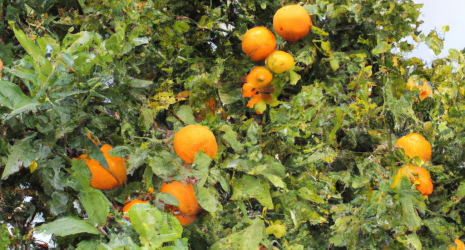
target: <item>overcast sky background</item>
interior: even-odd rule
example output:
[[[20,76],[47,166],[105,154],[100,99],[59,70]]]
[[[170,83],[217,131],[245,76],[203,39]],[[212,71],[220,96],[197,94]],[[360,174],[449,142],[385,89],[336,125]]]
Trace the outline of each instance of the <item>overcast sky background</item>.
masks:
[[[422,14],[420,14],[419,19],[425,22],[418,28],[427,36],[431,30],[436,29],[440,38],[444,35],[441,30],[444,25],[449,25],[449,32],[445,33],[444,49],[438,57],[445,57],[449,54],[449,49],[454,49],[461,50],[465,48],[465,0],[414,0],[415,3],[419,4],[423,4],[423,6],[420,10]],[[417,48],[407,57],[417,57],[430,62],[437,58],[433,51],[428,48],[426,44],[423,42],[417,46]]]

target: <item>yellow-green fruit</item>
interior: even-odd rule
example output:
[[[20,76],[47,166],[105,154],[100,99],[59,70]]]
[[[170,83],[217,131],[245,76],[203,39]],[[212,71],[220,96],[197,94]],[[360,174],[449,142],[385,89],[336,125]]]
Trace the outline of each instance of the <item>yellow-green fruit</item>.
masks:
[[[294,67],[295,63],[293,56],[283,51],[275,51],[269,55],[265,60],[265,64],[271,71],[275,73],[280,74],[286,71],[290,70]]]

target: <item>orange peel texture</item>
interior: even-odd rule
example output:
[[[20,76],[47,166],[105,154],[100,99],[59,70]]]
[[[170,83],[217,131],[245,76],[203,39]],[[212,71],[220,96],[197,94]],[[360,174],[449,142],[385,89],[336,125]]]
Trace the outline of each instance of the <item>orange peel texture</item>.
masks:
[[[174,138],[174,147],[175,151],[179,157],[183,160],[188,163],[193,163],[196,152],[197,154],[202,148],[205,153],[212,158],[216,158],[218,147],[214,134],[206,127],[201,125],[188,125],[177,132]]]
[[[197,215],[175,215],[176,219],[180,222],[182,226],[186,226],[188,225],[197,219]]]
[[[426,162],[431,160],[432,150],[431,144],[421,135],[417,133],[411,133],[401,138],[396,142],[396,146],[402,148],[405,152],[408,157],[412,158],[416,156],[420,157],[422,159]]]
[[[433,191],[433,185],[429,172],[425,169],[420,167],[414,166],[407,166],[400,169],[399,170],[397,174],[394,178],[394,181],[390,188],[396,188],[401,179],[403,175],[405,175],[409,178],[411,182],[415,184],[416,188],[422,195],[423,196],[429,196]]]
[[[275,50],[276,46],[276,37],[271,31],[264,27],[254,27],[246,32],[243,37],[242,42],[242,49],[251,60],[255,61],[259,61],[264,59]]]
[[[88,155],[83,154],[78,158],[85,161],[91,172],[92,176],[92,180],[90,183],[91,186],[97,189],[103,190],[107,190],[115,188],[123,184],[126,184],[127,177],[126,170],[125,159],[120,157],[110,157],[108,151],[112,149],[111,145],[105,144],[100,148],[107,162],[110,171],[119,179],[117,181],[114,176],[97,161],[92,158],[89,159]],[[93,140],[92,140],[97,146],[99,144]],[[86,135],[90,138],[90,132]]]
[[[247,76],[245,81],[255,88],[259,89],[263,88],[269,84],[273,80],[273,76],[272,75],[266,68],[259,66],[258,66],[251,70],[251,71]]]
[[[123,212],[127,212],[131,209],[133,205],[138,204],[143,204],[148,202],[149,201],[144,201],[140,199],[137,199],[133,200],[127,204],[123,207]]]
[[[276,12],[273,18],[273,27],[277,34],[287,41],[295,42],[300,39],[304,37],[309,31],[312,25],[312,22],[309,14],[302,6],[298,5],[289,5],[281,8]]]
[[[290,70],[294,67],[295,63],[295,61],[292,55],[286,52],[282,51],[275,51],[269,55],[266,59],[265,61],[265,65],[273,72],[279,74]]]
[[[187,185],[181,182],[177,181],[172,181],[174,182],[164,183],[162,186],[160,192],[163,193],[168,193],[175,197],[178,201],[179,208],[179,212],[185,215],[194,215],[198,214],[201,210],[201,208],[197,201],[194,190],[192,184],[188,183]],[[168,205],[174,210],[174,206]]]

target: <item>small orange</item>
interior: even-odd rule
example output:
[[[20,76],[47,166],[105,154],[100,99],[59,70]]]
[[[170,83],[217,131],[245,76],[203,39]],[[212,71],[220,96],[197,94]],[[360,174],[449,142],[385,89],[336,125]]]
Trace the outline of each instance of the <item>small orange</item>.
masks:
[[[431,94],[432,90],[429,86],[426,80],[424,78],[423,81],[423,86],[419,85],[418,86],[418,87],[421,91],[420,95],[420,99],[421,101],[428,97]]]
[[[161,188],[161,193],[168,193],[175,197],[178,201],[179,209],[180,213],[187,215],[194,215],[198,214],[201,210],[201,208],[197,201],[194,190],[192,184],[188,183],[187,185],[181,182],[177,181],[172,181],[174,182],[164,183]],[[174,206],[169,206],[175,211]]]
[[[266,86],[272,81],[273,77],[271,73],[265,68],[260,66],[258,66],[251,70],[251,71],[247,76],[245,81],[255,88],[260,89]]]
[[[410,181],[416,185],[416,189],[423,195],[421,196],[426,196],[430,195],[433,191],[433,185],[429,172],[425,169],[421,167],[413,166],[407,166],[400,169],[399,170],[396,176],[395,176],[393,184],[392,183],[391,188],[395,188],[397,186],[401,179],[403,175],[406,175],[410,180]]]
[[[214,135],[207,127],[200,125],[188,125],[177,132],[174,138],[174,147],[175,151],[181,159],[188,163],[193,163],[196,152],[197,154],[202,148],[205,153],[212,158],[215,158],[218,150],[218,146]]]
[[[420,157],[421,158],[426,162],[426,161],[430,161],[432,152],[432,148],[430,143],[421,135],[417,133],[411,133],[401,138],[396,142],[396,146],[402,148],[405,152],[408,157],[412,158],[416,156]]]
[[[298,5],[289,5],[279,9],[275,14],[273,18],[273,27],[277,34],[287,41],[291,41],[294,42],[304,37],[309,31],[312,25],[312,22],[309,14],[302,6]]]
[[[123,212],[127,212],[131,209],[133,205],[138,204],[143,204],[148,202],[149,201],[144,201],[140,199],[137,199],[133,200],[127,204],[123,207]]]
[[[282,51],[275,51],[272,53],[267,57],[265,61],[265,65],[273,72],[279,74],[292,69],[294,67],[295,63],[293,56],[286,52]]]
[[[255,61],[259,61],[264,59],[275,50],[276,46],[276,37],[271,31],[264,27],[254,27],[246,32],[242,40],[242,49],[251,60]]]
[[[92,176],[92,180],[89,184],[93,187],[101,190],[105,190],[112,189],[126,183],[127,176],[126,171],[125,159],[120,157],[110,157],[108,151],[112,149],[111,145],[105,144],[100,148],[107,162],[110,171],[119,179],[117,181],[114,176],[97,161],[91,158],[89,159],[87,155],[83,154],[78,158],[85,161],[91,172]],[[86,135],[90,138],[90,132]],[[96,145],[99,144],[93,140]]]
[[[153,193],[153,188],[151,186],[148,190],[148,193],[151,194]]]
[[[191,223],[196,220],[197,216],[198,215],[183,215],[179,214],[181,215],[175,215],[176,219],[178,219],[178,221],[182,224],[180,225],[186,226],[190,224]]]

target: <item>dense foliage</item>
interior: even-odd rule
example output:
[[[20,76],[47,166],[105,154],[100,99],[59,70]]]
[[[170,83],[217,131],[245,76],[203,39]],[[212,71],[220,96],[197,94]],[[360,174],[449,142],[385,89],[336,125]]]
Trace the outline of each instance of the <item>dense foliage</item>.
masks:
[[[293,71],[274,76],[272,100],[253,109],[246,108],[248,99],[242,97],[242,79],[255,66],[264,64],[247,58],[241,47],[241,37],[251,27],[264,26],[273,31],[273,14],[291,1],[263,0],[189,0],[59,0],[0,0],[0,58],[4,64],[0,86],[0,168],[2,175],[0,192],[0,249],[19,247],[46,248],[34,235],[43,232],[54,236],[49,248],[67,249],[259,249],[396,249],[446,249],[465,233],[463,225],[465,188],[463,163],[465,159],[464,51],[450,50],[447,58],[438,58],[427,66],[421,59],[404,57],[420,42],[425,42],[438,56],[443,46],[441,35],[448,27],[426,34],[419,30],[421,6],[410,0],[312,0],[301,3],[311,16],[313,25],[309,34],[297,42],[286,42],[277,35],[278,47],[293,55],[297,64]],[[84,161],[72,160],[85,153],[106,164],[102,154],[86,136],[88,131],[114,148],[108,153],[127,158],[128,184],[102,192],[89,186],[90,173]],[[184,227],[159,204],[161,184],[170,180],[193,182],[198,202],[204,210],[194,222]],[[174,151],[173,140],[175,132],[188,124],[203,124],[212,130],[218,143],[218,153],[215,160],[203,153],[197,154],[192,168],[186,168]],[[390,188],[398,169],[409,164],[424,167],[431,173],[435,191],[425,199],[405,176],[395,188]],[[411,132],[422,134],[433,146],[431,163],[416,157],[410,159],[395,145],[396,139]],[[420,89],[407,89],[407,83],[418,82],[426,79],[434,92],[427,98],[420,100]],[[131,223],[123,217],[122,208],[126,202],[137,198],[151,201],[135,205],[129,212]]]

